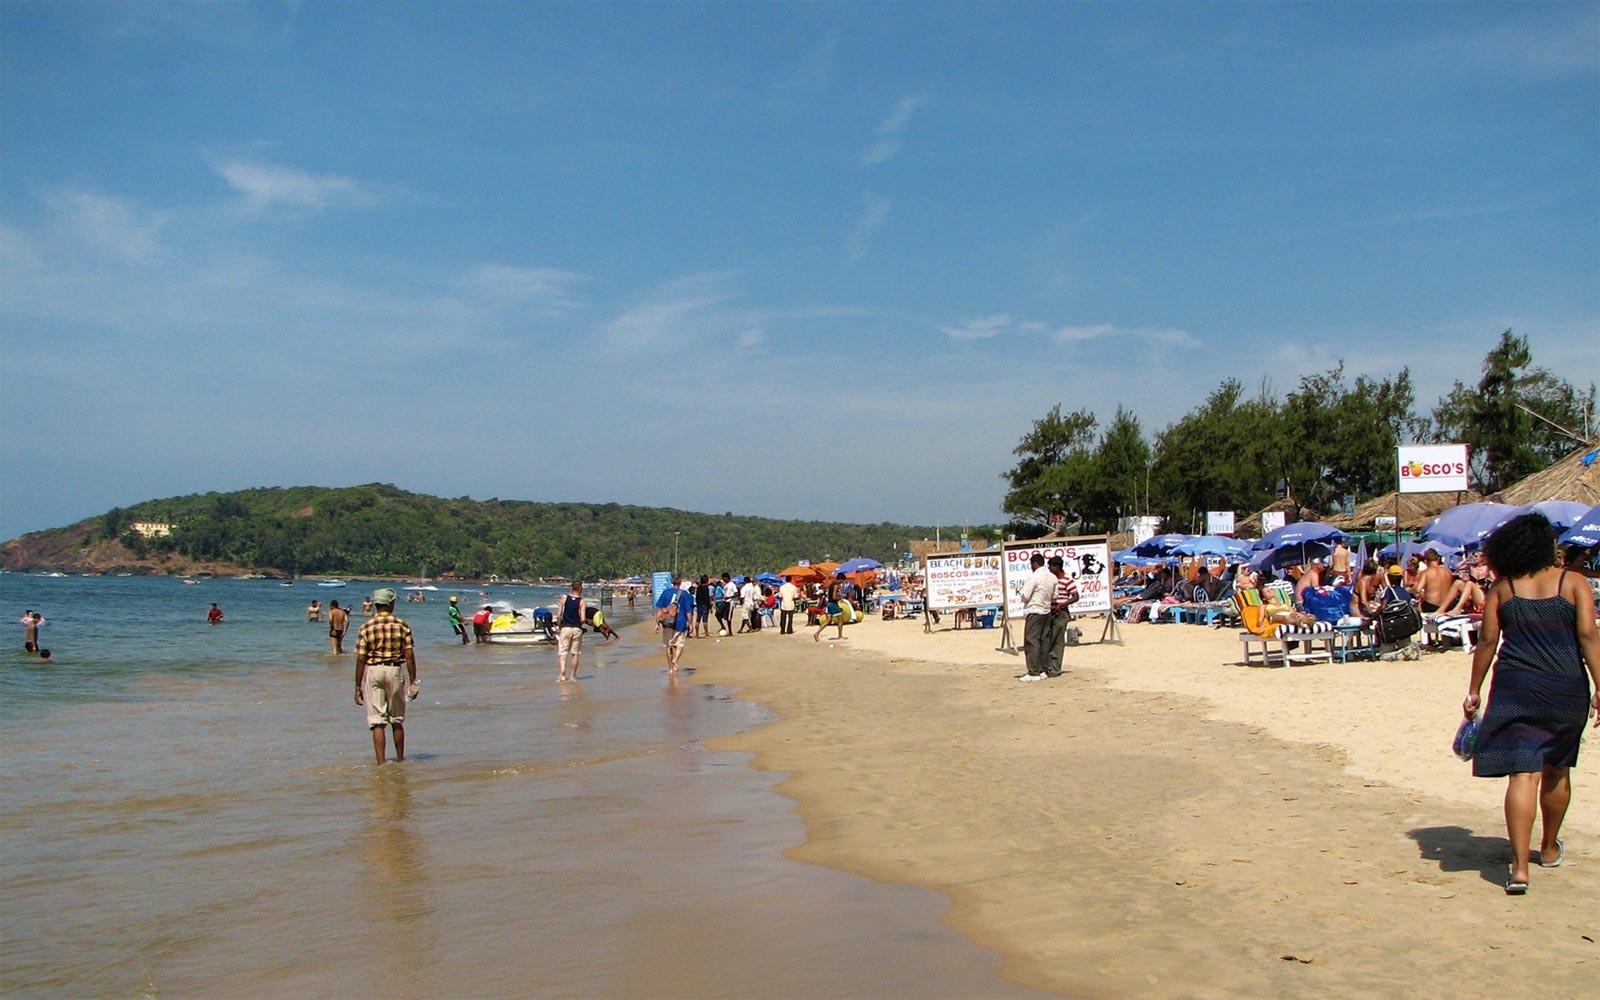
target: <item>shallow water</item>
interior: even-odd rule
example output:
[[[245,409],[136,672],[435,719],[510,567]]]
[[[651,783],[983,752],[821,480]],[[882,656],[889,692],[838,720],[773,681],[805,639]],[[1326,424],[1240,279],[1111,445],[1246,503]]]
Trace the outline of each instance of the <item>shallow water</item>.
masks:
[[[996,978],[999,958],[937,923],[943,897],[785,860],[780,852],[805,836],[790,802],[770,790],[781,777],[752,771],[744,755],[707,751],[703,741],[768,721],[764,710],[714,687],[669,684],[642,616],[621,602],[607,614],[625,637],[605,647],[587,638],[579,684],[556,685],[553,649],[460,646],[445,623],[447,589],[398,610],[416,628],[422,695],[409,711],[407,763],[375,767],[361,709],[353,701],[353,657],[328,654],[325,626],[303,622],[310,599],[358,602],[365,591],[255,581],[0,577],[0,607],[45,613],[42,641],[57,661],[47,665],[19,650],[0,655],[0,989],[17,996],[302,996],[306,995],[707,997],[1033,996]],[[521,605],[548,603],[555,591],[490,590]],[[203,623],[212,600],[228,615],[222,626]],[[459,591],[470,607],[481,591]]]

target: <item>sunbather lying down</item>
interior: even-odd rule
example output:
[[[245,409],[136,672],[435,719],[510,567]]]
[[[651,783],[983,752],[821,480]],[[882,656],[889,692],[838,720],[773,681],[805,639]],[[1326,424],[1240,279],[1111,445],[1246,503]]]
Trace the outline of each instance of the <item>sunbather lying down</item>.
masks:
[[[1311,614],[1300,611],[1289,605],[1275,602],[1263,602],[1262,607],[1262,617],[1266,621],[1278,624],[1285,624],[1297,627],[1314,627],[1318,620]]]

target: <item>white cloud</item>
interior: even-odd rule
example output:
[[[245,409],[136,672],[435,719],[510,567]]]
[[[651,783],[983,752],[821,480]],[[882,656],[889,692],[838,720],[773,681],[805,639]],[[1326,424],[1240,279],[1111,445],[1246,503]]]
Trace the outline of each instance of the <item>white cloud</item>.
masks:
[[[43,196],[44,203],[56,211],[61,222],[75,240],[129,263],[145,263],[157,258],[161,249],[159,236],[168,219],[162,213],[142,211],[119,199],[82,191],[54,191]]]
[[[885,162],[898,153],[903,143],[903,134],[916,111],[927,100],[923,95],[907,96],[898,102],[888,116],[879,123],[875,130],[875,141],[862,158],[863,165],[871,166]]]
[[[766,341],[767,337],[763,329],[747,329],[736,337],[736,347],[741,351],[753,349]]]
[[[973,340],[993,338],[1005,332],[1011,323],[1011,317],[1007,314],[997,315],[972,319],[958,326],[944,326],[939,329],[954,340]]]
[[[874,237],[887,221],[892,207],[892,200],[881,196],[867,193],[863,195],[863,209],[846,241],[846,253],[849,263],[854,264],[864,259]]]
[[[528,304],[541,305],[556,311],[567,311],[577,306],[576,300],[572,296],[572,287],[585,280],[585,276],[576,272],[552,268],[524,267],[496,264],[485,264],[476,268],[463,279],[463,284],[492,302],[499,304]]]
[[[325,208],[340,204],[355,205],[369,204],[376,200],[375,195],[354,179],[335,175],[317,175],[294,168],[277,165],[255,163],[238,159],[228,159],[215,164],[215,169],[232,188],[243,196],[246,208],[252,211],[260,211],[275,205],[302,208]]]
[[[1057,328],[1051,336],[1059,343],[1079,343],[1109,337],[1141,343],[1147,346],[1200,347],[1200,340],[1186,331],[1175,328],[1124,328],[1109,324],[1070,325]]]
[[[712,295],[695,295],[680,298],[643,304],[624,311],[602,328],[601,334],[608,346],[614,349],[629,350],[669,344],[692,332],[688,319],[720,301],[720,297]]]

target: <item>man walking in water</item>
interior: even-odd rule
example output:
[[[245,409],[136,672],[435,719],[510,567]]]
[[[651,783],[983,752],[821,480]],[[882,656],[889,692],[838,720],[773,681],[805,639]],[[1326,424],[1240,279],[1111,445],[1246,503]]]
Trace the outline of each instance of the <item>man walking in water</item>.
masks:
[[[392,730],[396,761],[404,760],[404,723],[407,702],[419,693],[412,629],[393,613],[397,593],[391,588],[380,588],[373,593],[374,615],[358,631],[355,676],[355,702],[366,706],[376,761],[380,765],[386,762],[385,725]]]
[[[343,655],[342,641],[347,630],[349,617],[347,611],[339,605],[339,601],[335,600],[330,602],[329,608],[327,613],[329,626],[329,640],[331,652],[336,655]]]
[[[558,610],[556,643],[559,669],[558,683],[567,681],[569,655],[571,663],[571,679],[576,682],[581,649],[584,624],[588,607],[582,596],[582,582],[574,581],[569,595],[564,596]]]
[[[454,633],[460,637],[462,645],[468,644],[468,640],[465,623],[460,613],[457,596],[450,596],[448,606],[448,617]]]
[[[666,589],[655,603],[656,613],[656,626],[659,630],[667,658],[669,675],[676,678],[680,659],[688,633],[693,599],[690,580],[686,577],[681,586],[676,586]]]

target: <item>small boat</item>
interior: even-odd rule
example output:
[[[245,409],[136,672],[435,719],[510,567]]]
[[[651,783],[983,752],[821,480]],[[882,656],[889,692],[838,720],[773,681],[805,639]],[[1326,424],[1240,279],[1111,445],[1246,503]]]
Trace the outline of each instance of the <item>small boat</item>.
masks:
[[[187,578],[182,581],[182,585],[198,585],[198,581],[193,579],[187,579]]]
[[[497,615],[491,620],[487,641],[491,643],[517,645],[546,643],[555,641],[554,614],[550,608],[514,608],[504,603],[493,607]]]
[[[293,587],[295,582],[291,581],[283,581],[278,585],[281,587]]]
[[[323,588],[342,588],[347,586],[347,582],[342,580],[334,579],[326,579],[318,582],[317,586]]]
[[[419,578],[415,583],[404,586],[402,589],[409,591],[438,591],[438,587],[430,583],[426,575],[425,567],[419,572]]]

